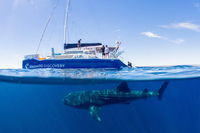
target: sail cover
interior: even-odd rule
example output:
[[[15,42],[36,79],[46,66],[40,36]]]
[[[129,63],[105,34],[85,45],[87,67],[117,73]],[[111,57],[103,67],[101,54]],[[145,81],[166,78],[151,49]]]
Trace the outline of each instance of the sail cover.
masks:
[[[87,47],[96,46],[100,46],[103,44],[99,43],[82,43],[81,42],[80,47]],[[74,43],[70,44],[64,44],[64,49],[66,49],[77,48],[78,46],[78,44],[77,43]]]

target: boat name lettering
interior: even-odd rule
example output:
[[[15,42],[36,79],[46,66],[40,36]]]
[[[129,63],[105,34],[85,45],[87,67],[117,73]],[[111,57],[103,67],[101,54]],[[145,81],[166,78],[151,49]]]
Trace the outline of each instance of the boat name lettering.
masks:
[[[30,70],[31,69],[38,68],[64,68],[65,66],[65,64],[41,64],[37,65],[29,65]]]

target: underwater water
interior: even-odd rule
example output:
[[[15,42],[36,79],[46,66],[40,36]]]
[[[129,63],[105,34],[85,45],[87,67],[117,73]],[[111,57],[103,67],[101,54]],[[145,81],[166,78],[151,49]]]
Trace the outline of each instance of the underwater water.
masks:
[[[130,69],[124,69],[119,71],[113,70],[30,70],[12,69],[0,70],[0,133],[84,133],[141,133],[186,133],[190,132],[195,133],[200,133],[200,66],[172,66],[170,67],[141,67]],[[146,87],[150,91],[157,91],[163,83],[168,80],[169,84],[164,93],[161,101],[156,97],[134,100],[130,104],[126,103],[123,103],[105,106],[101,108],[99,113],[102,119],[101,123],[94,120],[90,115],[88,110],[80,109],[67,106],[63,103],[63,99],[68,93],[83,90],[91,90],[114,89],[123,81],[126,81],[131,90],[139,90],[143,91]]]

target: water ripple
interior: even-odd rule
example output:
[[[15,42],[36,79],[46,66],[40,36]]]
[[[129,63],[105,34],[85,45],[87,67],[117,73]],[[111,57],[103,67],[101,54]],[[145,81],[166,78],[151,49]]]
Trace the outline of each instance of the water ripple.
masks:
[[[82,79],[109,79],[130,80],[146,80],[153,79],[174,78],[185,78],[200,77],[200,66],[194,66],[182,65],[184,66],[179,65],[179,66],[158,67],[143,67],[129,68],[125,68],[121,70],[117,70],[91,69],[70,69],[66,70],[54,69],[39,69],[35,70],[19,69],[0,69],[0,75],[3,76],[27,77],[51,78],[61,78]]]

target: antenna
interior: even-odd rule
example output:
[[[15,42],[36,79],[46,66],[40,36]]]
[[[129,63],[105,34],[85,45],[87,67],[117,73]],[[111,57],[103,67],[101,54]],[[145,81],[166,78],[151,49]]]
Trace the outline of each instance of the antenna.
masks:
[[[69,12],[70,0],[68,0],[66,7],[65,16],[64,29],[64,44],[68,43],[67,42],[67,26],[69,14]]]

